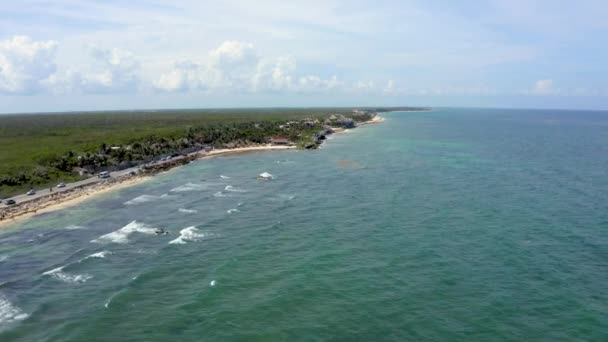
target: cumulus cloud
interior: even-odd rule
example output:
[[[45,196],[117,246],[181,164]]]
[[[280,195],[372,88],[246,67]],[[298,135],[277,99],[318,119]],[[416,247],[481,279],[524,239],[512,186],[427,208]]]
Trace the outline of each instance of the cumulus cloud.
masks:
[[[285,56],[260,58],[254,48],[253,44],[236,41],[227,41],[209,52],[207,62],[183,61],[175,63],[170,70],[162,74],[153,84],[156,89],[169,92],[198,91],[210,91],[225,90],[247,92],[313,92],[324,91],[338,88],[342,83],[334,76],[327,80],[315,75],[297,76],[297,62],[295,57],[289,55]]]
[[[212,63],[213,64],[221,68],[232,67],[237,67],[245,65],[254,65],[258,60],[253,44],[236,41],[225,41],[220,46],[209,53]]]
[[[56,70],[55,58],[56,50],[58,44],[54,41],[34,41],[30,38],[26,36],[14,36],[11,39],[0,41],[0,92],[15,94],[31,94],[39,91],[43,89],[44,80],[54,74]]]
[[[172,69],[167,72],[162,74],[157,80],[153,82],[155,88],[161,90],[170,92],[191,91],[200,91],[214,89],[237,89],[246,87],[249,82],[249,77],[255,69],[258,62],[258,58],[252,44],[236,41],[225,41],[218,47],[210,51],[208,55],[207,63],[193,60],[187,60],[174,63]]]
[[[252,87],[254,91],[262,91],[266,90],[277,91],[288,90],[293,88],[294,77],[293,74],[296,70],[297,66],[297,62],[293,56],[284,56],[274,59],[261,60],[252,79]]]
[[[377,86],[375,82],[373,81],[356,81],[353,86],[353,90],[356,92],[374,92],[377,90]]]
[[[387,94],[393,94],[397,91],[394,80],[388,80],[386,85],[383,90],[384,93]]]
[[[107,49],[98,47],[90,47],[88,57],[88,63],[84,63],[82,66],[63,70],[52,75],[42,83],[51,91],[57,93],[64,93],[77,92],[95,94],[130,92],[136,91],[140,81],[138,73],[139,69],[139,63],[132,53],[115,48],[111,49]]]
[[[545,80],[540,80],[536,81],[532,89],[531,93],[537,95],[549,95],[555,93],[555,90],[553,86],[553,80],[551,79],[543,79]]]

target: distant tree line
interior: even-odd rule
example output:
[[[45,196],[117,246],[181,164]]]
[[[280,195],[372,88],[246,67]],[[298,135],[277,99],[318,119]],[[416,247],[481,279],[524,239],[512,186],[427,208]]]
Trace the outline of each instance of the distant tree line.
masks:
[[[235,148],[269,143],[272,136],[283,136],[296,143],[302,144],[310,141],[315,132],[322,130],[325,125],[340,126],[351,126],[353,122],[370,120],[376,112],[360,111],[347,116],[340,115],[332,120],[328,119],[326,115],[304,120],[282,121],[259,121],[228,123],[212,123],[201,126],[193,126],[186,129],[183,133],[176,136],[167,136],[151,135],[127,145],[120,145],[114,146],[112,141],[102,142],[97,149],[79,153],[72,151],[67,151],[61,155],[54,155],[41,158],[35,168],[22,170],[10,175],[0,175],[0,187],[20,187],[47,184],[58,179],[77,179],[79,171],[92,173],[104,170],[122,169],[145,163],[165,155],[183,154],[207,148]]]

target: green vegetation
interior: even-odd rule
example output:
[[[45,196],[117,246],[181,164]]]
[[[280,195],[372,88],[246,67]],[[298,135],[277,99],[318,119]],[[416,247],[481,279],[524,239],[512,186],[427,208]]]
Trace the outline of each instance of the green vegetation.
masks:
[[[182,153],[208,147],[236,147],[269,142],[270,137],[277,135],[285,136],[301,147],[310,142],[314,133],[323,128],[324,121],[333,114],[341,114],[359,121],[368,119],[371,115],[362,113],[354,114],[351,108],[278,109],[248,109],[141,111],[6,115],[0,116],[0,198],[20,193],[29,188],[41,188],[61,182],[80,179],[78,170],[85,170],[89,172],[133,166],[162,155]]]

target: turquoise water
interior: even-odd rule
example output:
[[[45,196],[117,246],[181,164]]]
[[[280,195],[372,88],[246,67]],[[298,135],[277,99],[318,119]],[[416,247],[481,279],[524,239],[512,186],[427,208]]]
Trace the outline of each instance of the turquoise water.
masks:
[[[98,197],[70,209],[45,214],[0,231],[0,341],[76,341],[361,340],[537,341],[608,340],[608,113],[590,112],[447,109],[430,112],[384,114],[387,122],[336,135],[320,150],[269,152],[202,160],[156,177],[145,183]],[[263,171],[276,176],[269,182],[255,179]],[[153,228],[162,228],[171,234],[155,236]]]

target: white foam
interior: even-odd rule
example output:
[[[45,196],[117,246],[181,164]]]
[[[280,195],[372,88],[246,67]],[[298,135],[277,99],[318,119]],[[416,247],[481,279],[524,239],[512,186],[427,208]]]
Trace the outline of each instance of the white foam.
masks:
[[[200,233],[200,232],[196,227],[192,226],[192,227],[185,228],[181,230],[180,231],[180,236],[177,238],[169,242],[169,244],[184,244],[188,242],[193,242],[198,241],[206,236],[205,234]]]
[[[112,255],[113,253],[110,251],[100,251],[102,252],[95,253],[88,256],[84,258],[84,260],[92,258],[104,258],[108,255]]]
[[[273,179],[274,177],[274,176],[267,172],[263,172],[265,173],[261,173],[258,177],[258,178],[263,179]]]
[[[116,293],[112,295],[104,305],[105,308],[108,308],[111,302],[116,295],[118,293]]]
[[[229,196],[220,191],[217,192],[212,196],[222,198],[226,197],[230,197]]]
[[[7,255],[0,255],[0,262],[3,262],[7,260],[9,256]]]
[[[235,208],[234,209],[230,209],[226,211],[228,212],[226,213],[231,214],[239,212],[239,210]]]
[[[66,230],[76,230],[85,228],[83,226],[75,225],[70,225],[65,227]]]
[[[24,313],[20,308],[12,304],[7,298],[0,294],[0,324],[9,323],[26,319],[28,316],[28,314]]]
[[[225,179],[230,179],[231,177],[226,176],[222,175],[220,175],[220,178]]]
[[[170,192],[184,192],[200,190],[204,189],[204,185],[202,184],[188,183],[170,190]]]
[[[188,213],[186,214],[196,213],[199,211],[192,209],[179,208],[178,211],[182,213]]]
[[[216,282],[217,281],[213,280],[210,282],[210,286],[213,286],[211,287],[215,286]]]
[[[153,201],[160,199],[160,197],[159,196],[147,195],[142,195],[128,201],[123,204],[128,205],[132,205],[150,202]]]
[[[92,278],[92,276],[87,274],[72,274],[64,272],[63,270],[65,266],[63,266],[43,273],[43,275],[47,275],[52,277],[58,280],[68,283],[83,283]]]
[[[247,191],[239,188],[233,187],[231,185],[227,185],[229,186],[226,186],[224,190],[230,192],[245,192]]]
[[[132,222],[122,228],[110,233],[103,235],[98,238],[91,241],[91,242],[96,243],[112,242],[115,243],[127,243],[130,241],[128,239],[131,234],[135,233],[139,233],[152,235],[156,233],[156,228],[148,227],[144,224],[136,221],[132,221]]]

